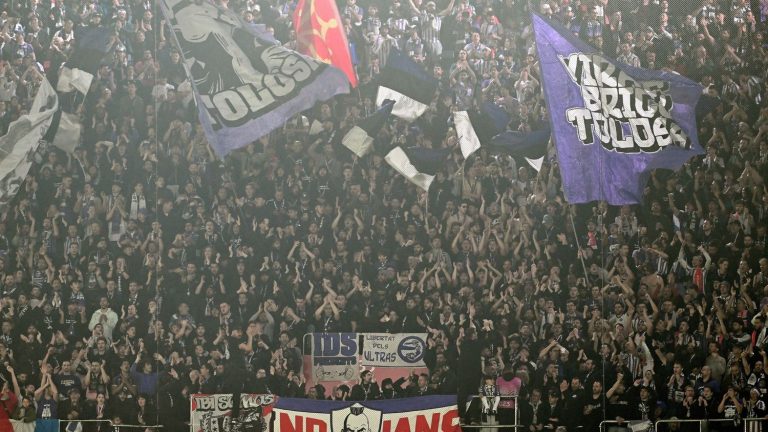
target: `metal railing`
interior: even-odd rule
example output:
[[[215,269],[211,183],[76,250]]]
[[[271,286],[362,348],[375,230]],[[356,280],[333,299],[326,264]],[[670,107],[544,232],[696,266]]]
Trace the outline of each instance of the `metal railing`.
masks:
[[[85,419],[79,420],[57,419],[51,419],[46,421],[58,423],[57,430],[62,430],[62,425],[67,431],[66,427],[71,424],[79,424],[82,426],[77,429],[89,429],[84,425],[96,423],[100,423],[105,426],[100,430],[113,431],[143,431],[148,430],[155,431],[160,430],[164,427],[161,425],[142,425],[120,424],[114,424],[112,420]],[[39,421],[42,419],[38,419],[35,421]]]
[[[118,425],[112,424],[112,426],[116,432],[123,430],[131,431],[140,430],[146,430],[157,431],[162,429],[164,427],[161,425],[154,425],[150,426],[142,425],[138,425],[120,424]]]
[[[654,428],[657,432],[659,425],[681,423],[686,423],[699,422],[699,431],[704,432],[707,430],[706,426],[710,423],[724,423],[729,422],[733,423],[735,419],[663,419],[655,421]],[[760,422],[765,421],[765,418],[739,418],[738,421],[742,426],[742,431],[747,432],[749,423]]]
[[[514,405],[512,409],[514,412],[514,420],[513,424],[498,424],[486,422],[477,425],[471,424],[465,424],[461,423],[460,426],[462,429],[467,429],[471,430],[478,429],[494,429],[511,428],[516,432],[520,426],[519,421],[519,416],[518,401],[519,395],[513,395],[511,396],[498,396],[502,399],[511,399],[514,401]],[[480,395],[472,395],[472,399],[466,404],[469,406],[473,400],[486,396]],[[501,408],[505,410],[510,408]],[[483,417],[481,413],[481,421]]]
[[[693,423],[698,423],[699,427],[699,432],[703,432],[703,427],[706,420],[698,419],[660,419],[655,422],[654,426],[657,428],[661,425],[668,424]]]
[[[733,423],[735,419],[722,419],[719,418],[715,419],[661,419],[657,420],[653,423],[653,430],[657,432],[660,430],[659,427],[667,424],[694,423],[698,423],[699,427],[699,432],[705,432],[709,423],[724,423],[729,422]],[[600,423],[599,428],[599,432],[605,432],[605,425],[626,425],[624,426],[627,430],[632,422],[632,420],[626,420],[622,422],[619,422],[615,420],[605,420]],[[749,423],[766,421],[766,418],[741,418],[737,420],[742,426],[744,432],[747,432]]]

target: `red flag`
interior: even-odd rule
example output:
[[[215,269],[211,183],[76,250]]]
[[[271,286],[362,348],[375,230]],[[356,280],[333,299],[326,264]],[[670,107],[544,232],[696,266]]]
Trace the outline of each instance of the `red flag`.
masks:
[[[347,38],[343,27],[343,23],[334,0],[299,0],[294,13],[294,26],[296,34],[298,51],[321,61],[334,65],[345,73],[354,88],[357,84],[357,80],[351,59]]]

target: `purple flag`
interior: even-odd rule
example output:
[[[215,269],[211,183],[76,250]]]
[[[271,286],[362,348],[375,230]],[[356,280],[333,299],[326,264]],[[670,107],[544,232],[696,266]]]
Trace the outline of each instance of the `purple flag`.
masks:
[[[691,157],[703,153],[697,137],[695,107],[703,91],[701,85],[674,73],[640,69],[617,63],[577,38],[560,25],[535,14],[532,18],[541,68],[543,88],[551,118],[553,138],[556,144],[566,199],[571,203],[582,203],[603,199],[614,205],[638,203],[651,171],[658,168],[677,169]]]
[[[293,116],[313,106],[316,102],[326,100],[338,94],[349,92],[349,83],[343,72],[326,64],[276,44],[272,36],[260,27],[246,25],[237,14],[206,1],[162,0],[160,5],[182,55],[187,73],[192,85],[201,123],[214,150],[221,157],[232,151],[250,144],[282,125]]]

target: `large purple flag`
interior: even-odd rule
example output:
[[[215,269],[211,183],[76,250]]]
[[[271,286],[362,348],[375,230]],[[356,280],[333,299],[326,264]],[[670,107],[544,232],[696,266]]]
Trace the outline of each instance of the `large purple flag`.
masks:
[[[191,81],[199,112],[199,119],[214,150],[221,157],[236,149],[248,145],[282,125],[294,115],[338,94],[349,92],[349,83],[343,72],[324,63],[281,46],[261,27],[247,25],[235,14],[208,1],[162,0],[160,5],[182,55],[188,77]]]
[[[582,203],[603,199],[614,205],[638,203],[651,171],[658,168],[677,169],[691,157],[703,153],[697,137],[695,108],[703,89],[701,85],[674,73],[640,69],[617,63],[601,54],[560,25],[534,13],[532,18],[541,69],[543,88],[551,118],[553,136],[556,145],[566,199],[571,203]]]

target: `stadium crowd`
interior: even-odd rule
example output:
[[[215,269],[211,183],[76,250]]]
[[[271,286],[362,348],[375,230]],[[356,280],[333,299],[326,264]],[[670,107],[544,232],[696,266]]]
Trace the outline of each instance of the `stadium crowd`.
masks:
[[[480,410],[497,411],[501,422],[512,423],[512,399],[494,397],[518,394],[521,430],[596,431],[601,420],[732,419],[711,428],[738,431],[738,419],[768,415],[768,328],[768,109],[765,104],[767,1],[729,0],[594,0],[545,1],[529,6],[524,0],[345,0],[339,7],[361,84],[221,161],[213,156],[200,125],[181,57],[155,0],[0,1],[0,134],[28,108],[44,76],[54,84],[82,25],[114,28],[111,54],[103,62],[86,98],[72,101],[84,124],[82,141],[71,155],[50,146],[10,204],[0,209],[0,334],[1,418],[111,419],[115,424],[161,425],[180,432],[189,418],[189,394],[240,391],[298,397],[359,400],[456,393],[465,422],[477,421]],[[677,172],[657,171],[649,180],[642,204],[617,208],[601,203],[573,206],[564,201],[554,148],[539,172],[522,162],[481,149],[465,162],[459,151],[450,113],[490,100],[510,113],[510,130],[532,131],[548,126],[528,7],[559,21],[608,55],[633,66],[674,71],[700,82],[722,102],[714,112],[699,120],[699,137],[706,151]],[[376,138],[378,142],[454,149],[426,195],[391,169],[378,154],[359,160],[339,143],[347,130],[375,110],[376,80],[395,47],[422,63],[439,81],[438,95],[425,115],[410,124],[393,118]],[[427,373],[380,381],[365,371],[358,385],[340,386],[328,395],[322,386],[306,386],[302,373],[302,336],[308,332],[428,332]],[[216,0],[220,6],[237,11],[247,23],[264,24],[284,46],[295,46],[292,17],[295,0]],[[480,392],[484,402],[466,411],[463,401]]]

